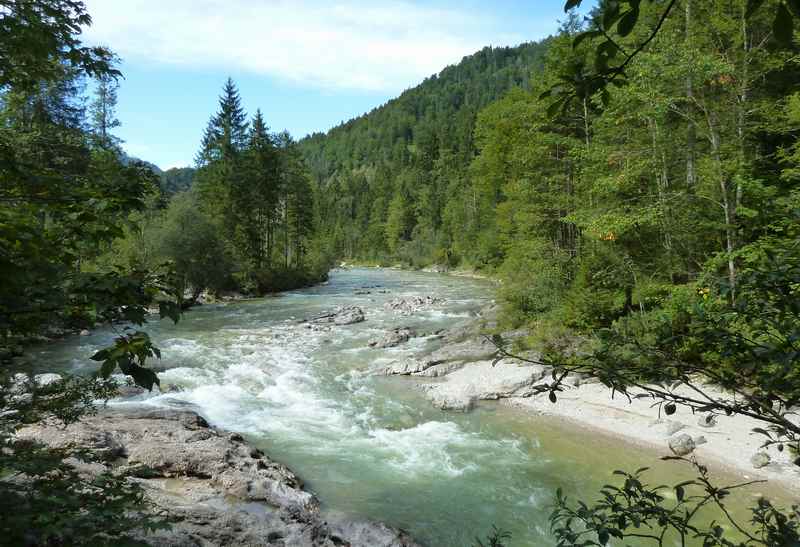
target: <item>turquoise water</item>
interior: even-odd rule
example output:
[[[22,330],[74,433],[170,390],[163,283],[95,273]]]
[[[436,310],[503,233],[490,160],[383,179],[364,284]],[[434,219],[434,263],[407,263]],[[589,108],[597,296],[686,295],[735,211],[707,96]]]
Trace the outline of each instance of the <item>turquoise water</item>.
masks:
[[[409,326],[424,334],[467,322],[492,298],[492,286],[484,281],[432,274],[366,269],[333,272],[328,284],[275,297],[199,307],[186,314],[177,326],[167,321],[148,323],[147,329],[163,353],[161,380],[183,390],[150,396],[145,403],[162,406],[194,406],[214,425],[243,433],[275,459],[289,465],[321,499],[324,511],[379,520],[406,530],[428,547],[466,546],[494,525],[514,533],[510,545],[552,545],[547,518],[555,489],[560,486],[568,495],[594,499],[599,487],[612,480],[613,469],[634,469],[654,462],[654,454],[547,419],[532,417],[489,403],[468,414],[442,412],[432,407],[414,387],[415,379],[375,377],[367,370],[437,343],[430,337],[420,337],[396,349],[370,349],[366,343],[389,328]],[[32,355],[38,371],[90,372],[97,366],[87,357],[114,338],[114,331],[100,330],[87,337],[75,337],[37,349]],[[366,322],[316,332],[297,320],[342,305],[359,305],[366,311]],[[397,296],[436,295],[446,302],[407,318],[382,309],[384,302]],[[684,469],[661,463],[652,478],[653,483],[684,476]]]

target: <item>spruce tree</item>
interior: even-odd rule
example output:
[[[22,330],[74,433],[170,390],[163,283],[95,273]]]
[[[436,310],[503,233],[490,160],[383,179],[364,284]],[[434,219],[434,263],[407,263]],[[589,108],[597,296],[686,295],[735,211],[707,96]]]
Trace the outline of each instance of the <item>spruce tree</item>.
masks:
[[[203,164],[218,160],[230,161],[246,147],[248,132],[247,116],[241,104],[241,99],[237,88],[233,80],[229,77],[219,98],[219,107],[217,113],[211,118],[205,131],[198,157],[198,162]]]
[[[232,188],[231,199],[238,228],[238,232],[243,253],[252,267],[257,272],[264,268],[269,269],[271,265],[272,246],[279,181],[277,153],[260,110],[255,115],[247,139],[247,145],[238,164],[236,183]]]
[[[119,144],[120,139],[110,134],[113,129],[120,126],[121,122],[116,117],[117,93],[118,83],[113,76],[104,75],[97,78],[97,85],[95,91],[95,96],[89,107],[89,113],[91,128],[94,135],[100,146],[107,148],[113,148]]]

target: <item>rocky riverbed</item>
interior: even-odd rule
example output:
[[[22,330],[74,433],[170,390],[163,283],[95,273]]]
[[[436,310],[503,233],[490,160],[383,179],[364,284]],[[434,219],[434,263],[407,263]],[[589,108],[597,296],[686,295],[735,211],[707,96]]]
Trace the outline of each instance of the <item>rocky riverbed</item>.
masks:
[[[331,521],[320,516],[318,498],[304,490],[302,482],[288,467],[272,460],[259,449],[249,443],[240,434],[212,428],[197,412],[161,409],[132,404],[111,406],[66,427],[56,423],[29,426],[18,432],[19,437],[37,441],[54,448],[81,447],[92,451],[99,460],[90,464],[74,461],[74,465],[88,478],[107,472],[126,475],[143,486],[147,499],[143,507],[155,514],[167,514],[173,522],[170,529],[140,536],[147,544],[169,546],[252,545],[283,547],[295,546],[332,547],[413,547],[417,545],[407,534],[379,523],[342,519]]]
[[[432,351],[423,351],[374,370],[375,374],[435,378],[435,382],[413,383],[413,387],[422,391],[433,405],[445,411],[471,411],[482,401],[495,401],[528,412],[565,419],[577,424],[670,454],[683,456],[693,453],[705,461],[728,469],[749,479],[754,477],[768,479],[788,488],[800,488],[800,468],[792,462],[796,456],[786,451],[762,449],[763,438],[753,433],[754,428],[763,427],[762,423],[746,417],[711,416],[680,408],[671,417],[660,416],[649,398],[614,397],[610,390],[594,378],[572,374],[567,380],[567,391],[559,395],[557,403],[551,403],[546,395],[534,396],[533,386],[550,380],[551,368],[537,363],[540,356],[532,352],[521,352],[525,361],[507,357],[500,358],[496,347],[486,334],[495,328],[496,307],[489,305],[472,324],[442,331],[438,336],[443,343]],[[519,330],[501,334],[504,340],[511,341],[528,333]],[[722,397],[726,395],[712,386],[706,386],[707,392]]]

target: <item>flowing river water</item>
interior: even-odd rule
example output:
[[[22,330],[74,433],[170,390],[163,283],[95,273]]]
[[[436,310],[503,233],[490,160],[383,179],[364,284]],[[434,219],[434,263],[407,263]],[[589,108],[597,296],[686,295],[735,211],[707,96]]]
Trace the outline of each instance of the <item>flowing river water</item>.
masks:
[[[163,352],[161,380],[182,390],[147,397],[146,404],[176,407],[192,405],[214,425],[244,434],[273,458],[290,466],[321,499],[324,511],[381,521],[406,530],[428,547],[468,546],[495,525],[514,534],[510,545],[553,545],[547,521],[555,489],[560,486],[567,495],[594,499],[599,486],[612,481],[613,469],[633,470],[656,459],[652,453],[548,419],[528,416],[490,402],[468,414],[437,411],[412,384],[417,381],[406,377],[383,377],[364,374],[367,370],[437,343],[424,335],[394,349],[370,349],[367,342],[393,327],[409,326],[424,334],[472,321],[477,311],[492,299],[493,287],[485,281],[441,275],[370,269],[333,271],[327,284],[274,297],[198,307],[185,314],[179,325],[155,320],[145,327]],[[97,367],[87,357],[114,338],[114,331],[101,329],[86,337],[75,337],[38,348],[31,354],[36,372],[52,371],[87,372]],[[358,305],[366,312],[366,322],[313,331],[298,320],[343,305]],[[383,309],[383,303],[398,296],[435,295],[446,302],[407,317]],[[662,463],[651,479],[655,482],[676,478]]]

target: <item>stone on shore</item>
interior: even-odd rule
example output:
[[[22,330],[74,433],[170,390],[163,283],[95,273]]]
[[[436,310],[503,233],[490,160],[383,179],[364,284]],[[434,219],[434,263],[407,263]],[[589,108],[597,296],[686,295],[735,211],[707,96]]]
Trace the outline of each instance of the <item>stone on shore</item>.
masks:
[[[752,456],[750,461],[755,469],[759,469],[765,467],[771,462],[771,458],[768,453],[762,451],[758,452]]]
[[[695,443],[691,436],[685,433],[680,435],[670,438],[668,443],[671,451],[677,456],[685,456],[693,452],[696,447]]]
[[[154,512],[165,511],[175,519],[171,529],[148,534],[140,533],[139,539],[151,545],[163,546],[230,545],[257,545],[331,547],[346,545],[354,547],[418,547],[405,533],[379,523],[353,521],[343,518],[321,519],[317,497],[303,490],[301,480],[287,467],[268,458],[259,449],[248,444],[241,435],[211,428],[201,416],[193,412],[128,405],[103,409],[97,414],[65,427],[52,423],[41,423],[23,428],[17,435],[55,447],[79,446],[92,452],[101,460],[97,463],[74,462],[77,469],[89,475],[110,472],[128,475],[141,484],[148,498],[144,505]]]
[[[496,364],[490,361],[484,361],[465,364],[447,375],[445,382],[424,385],[423,388],[434,405],[444,410],[458,409],[467,410],[472,408],[477,400],[496,400],[505,398],[525,396],[531,386],[540,380],[546,373],[545,367],[537,365],[529,365],[508,361],[502,361]]]
[[[709,413],[703,415],[699,418],[697,423],[699,427],[709,428],[716,427],[717,423],[716,415]]]

